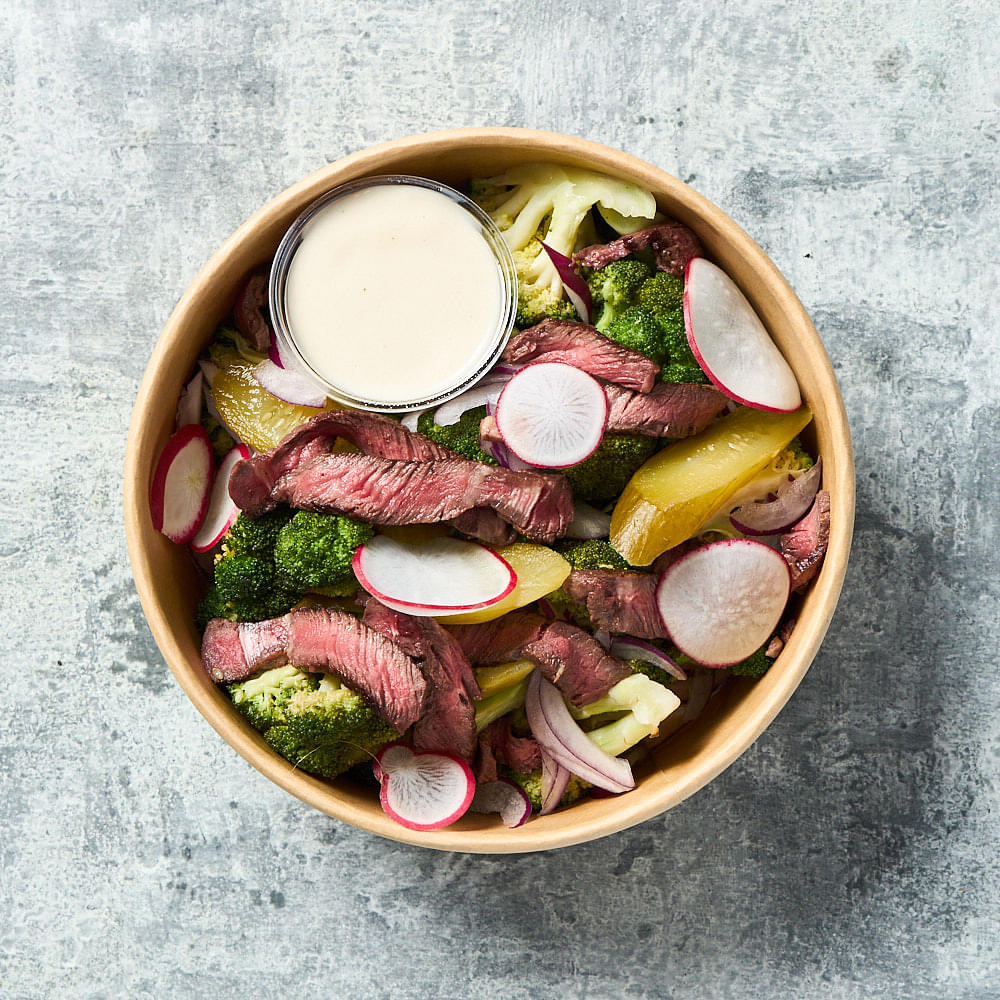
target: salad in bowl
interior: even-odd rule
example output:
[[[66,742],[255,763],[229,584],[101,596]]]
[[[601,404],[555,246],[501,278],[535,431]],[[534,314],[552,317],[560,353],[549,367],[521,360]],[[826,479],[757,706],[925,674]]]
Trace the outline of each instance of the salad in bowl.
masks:
[[[390,820],[418,834],[441,830],[474,813],[495,814],[512,829],[594,798],[629,795],[636,788],[635,767],[690,726],[728,685],[764,677],[794,632],[802,596],[820,571],[831,536],[831,500],[820,455],[803,441],[812,419],[795,374],[733,278],[711,260],[693,229],[660,211],[652,190],[598,171],[540,160],[464,180],[465,192],[503,235],[517,274],[516,319],[499,357],[474,385],[438,405],[395,413],[349,408],[326,397],[275,334],[266,268],[243,277],[231,309],[199,357],[177,405],[176,428],[155,463],[148,499],[152,525],[174,543],[188,548],[203,581],[195,616],[203,672],[276,755],[320,781],[370,786]]]

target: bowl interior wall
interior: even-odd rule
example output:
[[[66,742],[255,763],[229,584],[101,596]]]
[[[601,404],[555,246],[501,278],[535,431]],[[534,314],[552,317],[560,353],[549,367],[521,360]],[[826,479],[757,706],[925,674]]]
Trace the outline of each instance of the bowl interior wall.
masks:
[[[176,307],[153,353],[133,414],[126,468],[126,526],[139,595],[164,658],[196,706],[227,741],[264,774],[300,798],[331,815],[382,835],[441,849],[502,852],[544,849],[583,841],[627,827],[676,804],[728,766],[770,722],[807,670],[832,614],[845,571],[853,520],[854,486],[850,442],[841,397],[826,354],[800,304],[772,264],[737,225],[680,181],[624,154],[582,140],[518,130],[481,129],[413,137],[356,154],[313,174],[272,201],[240,228],[204,268]],[[824,482],[833,495],[834,525],[825,567],[806,600],[795,633],[774,667],[757,683],[742,682],[712,703],[703,715],[639,767],[640,789],[620,799],[594,799],[509,832],[490,817],[468,816],[447,830],[425,835],[403,829],[385,817],[372,793],[344,782],[332,786],[299,771],[270,751],[262,737],[243,721],[201,667],[192,611],[205,585],[185,551],[152,530],[147,494],[155,460],[172,430],[176,400],[200,352],[231,307],[237,283],[250,270],[268,263],[287,227],[314,198],[344,181],[376,173],[414,173],[459,186],[470,176],[494,174],[514,164],[543,160],[613,172],[651,188],[662,211],[688,224],[699,234],[709,255],[735,279],[756,308],[795,371],[815,418],[813,442],[824,456]]]

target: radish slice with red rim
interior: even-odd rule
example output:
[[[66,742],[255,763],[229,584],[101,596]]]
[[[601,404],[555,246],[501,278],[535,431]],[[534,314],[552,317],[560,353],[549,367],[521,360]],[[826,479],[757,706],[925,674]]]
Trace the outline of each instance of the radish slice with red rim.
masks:
[[[188,424],[175,432],[168,441],[158,460],[150,490],[150,509],[154,528],[178,544],[185,544],[193,538],[204,519],[211,493],[214,458],[210,441],[207,434],[200,424]]]
[[[381,786],[380,799],[384,812],[407,829],[426,831],[443,828],[458,820],[468,809],[474,797],[476,785],[472,771],[466,762],[450,754],[414,750],[404,744],[394,743],[382,749],[376,756],[374,773]]]
[[[539,815],[547,815],[556,809],[563,798],[571,776],[570,772],[560,764],[545,750],[541,750],[542,767],[541,784],[541,806]]]
[[[233,469],[239,461],[250,458],[251,453],[249,447],[244,444],[239,444],[228,452],[220,464],[216,474],[207,511],[201,526],[191,541],[191,547],[197,552],[204,552],[214,547],[222,538],[236,519],[239,509],[229,495],[229,480]]]
[[[529,681],[525,699],[525,710],[533,736],[543,749],[560,764],[574,774],[592,784],[610,791],[623,792],[636,787],[628,760],[611,756],[596,746],[574,720],[558,690],[535,669]]]
[[[699,364],[714,384],[732,400],[752,407],[777,412],[792,412],[801,406],[801,396],[795,376],[747,299],[728,275],[705,258],[697,257],[689,261],[686,269],[683,299],[683,312],[688,341]]]
[[[791,580],[787,564],[779,552],[765,544],[751,539],[743,538],[718,541],[696,549],[677,560],[664,573],[657,587],[656,598],[662,619],[675,645],[687,656],[706,667],[725,667],[740,662],[755,651],[774,633],[788,600]]]
[[[608,415],[608,404],[604,390],[598,381],[583,371],[562,362],[538,362],[525,367],[507,382],[496,405],[497,426],[505,444],[515,456],[532,466],[544,468],[564,468],[581,463],[595,451],[602,440]]]
[[[592,311],[592,301],[589,289],[586,283],[576,271],[570,258],[564,255],[543,242],[541,244],[559,275],[567,295],[583,322],[589,324]]]
[[[362,587],[388,607],[416,616],[440,616],[477,610],[491,606],[509,595],[517,584],[517,575],[510,565],[492,550],[476,542],[450,537],[434,538],[418,544],[408,544],[383,535],[379,535],[354,552],[353,569]]]
[[[505,826],[512,828],[521,827],[531,816],[531,803],[524,791],[515,783],[505,778],[500,778],[494,781],[478,783],[468,811],[483,814],[498,813]]]
[[[798,477],[791,477],[778,486],[775,498],[767,501],[752,501],[741,505],[730,512],[730,521],[736,529],[746,535],[760,536],[775,535],[786,531],[799,521],[808,511],[812,504],[821,483],[821,459],[814,466]]]
[[[200,368],[187,385],[179,400],[176,413],[176,428],[200,423],[202,407],[202,392],[204,380],[204,373]]]
[[[325,392],[306,376],[295,369],[280,366],[269,358],[255,366],[253,370],[254,377],[265,390],[277,398],[292,405],[319,408],[323,407],[327,398]]]

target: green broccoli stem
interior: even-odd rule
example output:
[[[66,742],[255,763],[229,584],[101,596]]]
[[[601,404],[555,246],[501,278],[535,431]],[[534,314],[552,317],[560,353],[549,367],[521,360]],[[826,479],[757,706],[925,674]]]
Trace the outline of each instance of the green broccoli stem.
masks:
[[[511,687],[505,688],[477,702],[475,715],[476,731],[480,732],[493,722],[523,705],[530,675]]]

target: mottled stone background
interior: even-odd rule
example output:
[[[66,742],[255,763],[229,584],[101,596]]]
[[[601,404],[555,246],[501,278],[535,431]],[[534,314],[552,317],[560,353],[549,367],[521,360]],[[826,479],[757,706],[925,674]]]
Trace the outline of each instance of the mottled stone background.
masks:
[[[148,0],[9,0],[0,8],[1,430],[6,468],[0,479],[0,607],[5,625],[0,679],[0,996],[7,998],[189,997],[554,998],[1000,998],[1000,961],[997,478],[1000,59],[997,0],[579,2],[468,3],[431,0],[154,3]],[[131,402],[161,324],[203,262],[243,219],[292,181],[343,154],[397,135],[473,123],[537,126],[582,135],[628,150],[681,176],[735,217],[770,253],[812,312],[842,381],[859,457],[856,545],[843,599],[824,648],[793,701],[752,750],[710,786],[671,813],[617,837],[547,855],[501,858],[442,855],[381,841],[312,812],[261,777],[215,736],[173,681],[151,639],[132,586],[122,531],[120,478]]]

